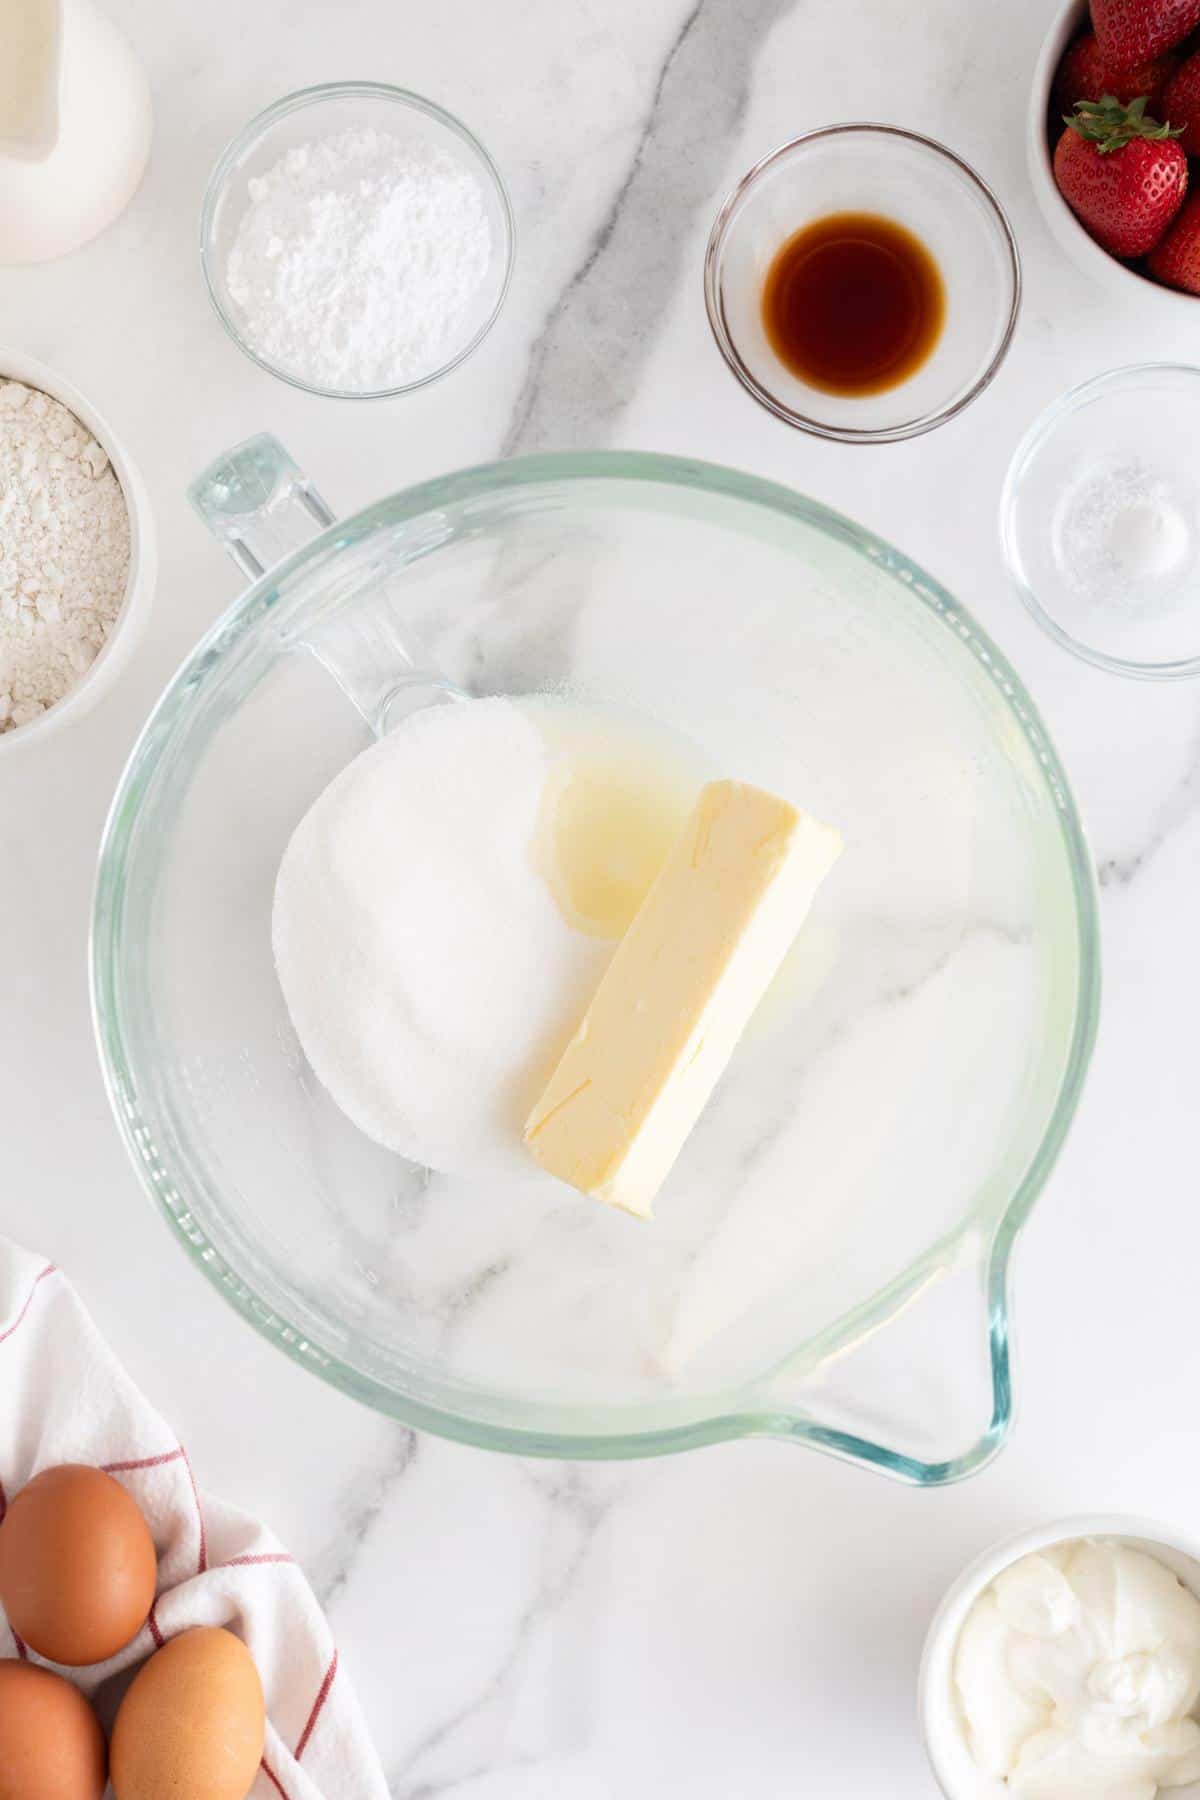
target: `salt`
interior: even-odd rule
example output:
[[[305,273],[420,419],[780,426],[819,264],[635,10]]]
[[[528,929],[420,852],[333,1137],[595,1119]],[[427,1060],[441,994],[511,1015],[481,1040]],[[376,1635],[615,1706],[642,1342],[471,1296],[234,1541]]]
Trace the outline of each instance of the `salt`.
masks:
[[[485,194],[473,170],[440,146],[407,144],[385,131],[353,128],[294,148],[248,186],[249,199],[227,259],[226,284],[248,344],[262,357],[312,386],[346,392],[372,392],[402,387],[434,373],[465,348],[480,321],[479,297],[489,270],[492,246]]]
[[[1063,496],[1054,525],[1054,551],[1057,564],[1076,591],[1094,603],[1136,607],[1170,604],[1196,558],[1200,501],[1188,477],[1180,471],[1150,466],[1138,459],[1120,458],[1098,461],[1085,467]]]
[[[545,737],[520,707],[500,698],[446,705],[421,712],[353,761],[318,798],[297,828],[279,867],[273,917],[273,942],[279,980],[298,1038],[319,1080],[365,1134],[417,1163],[453,1174],[502,1175],[526,1169],[520,1130],[564,1041],[579,1021],[612,947],[570,927],[536,865],[535,840],[553,758]]]

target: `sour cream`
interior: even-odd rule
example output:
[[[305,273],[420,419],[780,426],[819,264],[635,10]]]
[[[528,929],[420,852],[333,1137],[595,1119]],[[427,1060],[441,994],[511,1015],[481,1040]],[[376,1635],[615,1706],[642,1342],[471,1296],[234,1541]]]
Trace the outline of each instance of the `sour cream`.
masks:
[[[971,1607],[955,1650],[954,1682],[975,1763],[1026,1800],[1154,1800],[1159,1791],[1200,1779],[1200,1601],[1163,1564],[1144,1552],[1110,1540],[1064,1544],[1021,1559],[1000,1574]]]

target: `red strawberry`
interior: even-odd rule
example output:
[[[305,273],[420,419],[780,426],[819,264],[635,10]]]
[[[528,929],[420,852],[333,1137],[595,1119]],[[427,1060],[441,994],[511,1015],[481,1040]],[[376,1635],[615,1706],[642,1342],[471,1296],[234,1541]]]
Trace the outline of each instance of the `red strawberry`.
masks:
[[[1200,195],[1195,195],[1183,208],[1165,236],[1149,256],[1147,266],[1155,277],[1168,285],[1200,296]]]
[[[1069,113],[1080,99],[1096,100],[1110,94],[1125,104],[1145,95],[1150,111],[1162,117],[1159,97],[1177,65],[1176,57],[1168,54],[1122,70],[1108,64],[1101,53],[1095,35],[1089,31],[1070,45],[1059,66],[1054,85],[1052,103],[1056,113]]]
[[[1200,22],[1200,0],[1090,0],[1092,24],[1102,53],[1107,63],[1116,68],[1129,68],[1153,58],[1181,42]]]
[[[1054,152],[1054,176],[1060,191],[1089,234],[1115,257],[1134,258],[1145,254],[1161,239],[1184,200],[1188,177],[1187,161],[1168,128],[1145,116],[1145,102],[1140,98],[1127,108],[1111,97],[1078,103]]]
[[[1180,67],[1167,84],[1158,111],[1171,125],[1181,130],[1180,144],[1187,155],[1200,156],[1200,51],[1195,51]]]

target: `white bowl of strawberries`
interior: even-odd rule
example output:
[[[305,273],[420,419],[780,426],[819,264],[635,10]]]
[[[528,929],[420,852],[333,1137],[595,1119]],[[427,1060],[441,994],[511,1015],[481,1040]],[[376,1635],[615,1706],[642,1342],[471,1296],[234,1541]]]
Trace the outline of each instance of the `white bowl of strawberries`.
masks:
[[[1030,174],[1041,209],[1052,231],[1076,263],[1132,300],[1136,296],[1178,316],[1200,296],[1200,0],[1089,0],[1065,0],[1044,45],[1034,74],[1027,139]]]

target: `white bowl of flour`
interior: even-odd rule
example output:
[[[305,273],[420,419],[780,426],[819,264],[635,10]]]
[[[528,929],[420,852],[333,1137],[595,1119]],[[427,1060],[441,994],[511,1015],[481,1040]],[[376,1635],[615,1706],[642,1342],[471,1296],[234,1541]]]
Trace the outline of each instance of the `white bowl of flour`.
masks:
[[[50,368],[22,352],[0,348],[0,518],[7,580],[0,580],[0,757],[44,739],[91,708],[114,683],[144,630],[153,593],[157,560],[148,498],[140,476],[109,424],[82,394]]]
[[[381,83],[331,83],[286,96],[250,122],[225,150],[210,178],[201,221],[202,266],[211,299],[230,337],[262,368],[307,391],[337,398],[382,398],[410,391],[449,372],[477,348],[498,314],[509,284],[514,252],[513,214],[500,174],[483,146],[460,121],[430,100]]]

